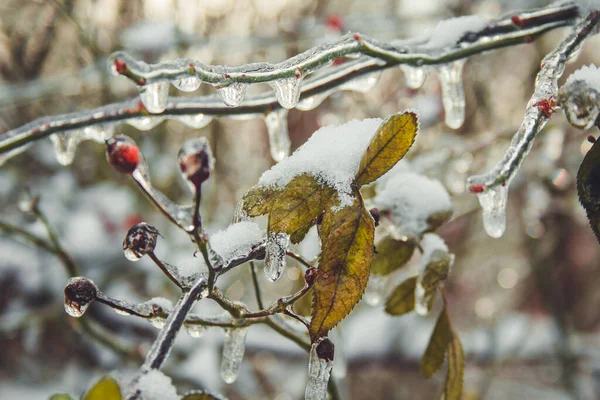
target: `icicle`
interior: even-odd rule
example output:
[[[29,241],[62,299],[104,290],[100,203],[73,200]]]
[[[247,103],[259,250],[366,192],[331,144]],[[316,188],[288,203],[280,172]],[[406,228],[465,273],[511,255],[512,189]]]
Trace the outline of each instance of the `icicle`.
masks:
[[[64,166],[70,165],[73,161],[76,154],[76,150],[79,143],[81,139],[82,131],[73,131],[75,132],[63,133],[57,133],[50,136],[52,142],[55,150],[57,159],[60,164]]]
[[[464,121],[465,115],[465,100],[462,79],[462,71],[466,60],[460,60],[449,64],[442,65],[437,67],[439,77],[442,89],[442,97],[445,113],[445,122],[450,128],[457,129],[461,127]]]
[[[378,72],[365,75],[355,79],[350,80],[350,81],[343,84],[340,87],[341,90],[347,90],[365,93],[373,89],[376,85],[382,73]]]
[[[245,351],[245,343],[247,331],[247,326],[242,328],[226,329],[225,332],[225,340],[220,371],[221,376],[224,381],[229,384],[234,382],[237,378],[244,355]]]
[[[375,274],[371,274],[363,298],[366,303],[371,306],[376,306],[380,304],[383,299],[387,281],[387,276]]]
[[[297,104],[299,100],[302,81],[302,75],[298,70],[296,76],[288,78],[275,80],[276,81],[268,82],[274,91],[278,101],[283,108],[290,109],[294,108]]]
[[[243,101],[244,97],[248,84],[235,82],[225,86],[216,88],[217,93],[228,107],[236,107]]]
[[[508,182],[502,185],[498,185],[488,188],[477,194],[480,204],[483,210],[483,221],[484,227],[488,235],[494,238],[498,238],[502,236],[506,228],[506,207],[508,192]]]
[[[243,221],[249,220],[249,218],[244,210],[244,204],[243,200],[240,200],[237,204],[234,210],[234,214],[232,219],[232,223],[235,223]]]
[[[150,84],[140,87],[140,98],[145,107],[148,112],[153,113],[162,113],[166,108],[168,99],[169,83],[167,82],[158,82]]]
[[[207,328],[206,326],[197,324],[192,324],[184,323],[184,327],[189,336],[190,336],[194,338],[199,338],[206,332]]]
[[[283,233],[277,233],[269,232],[266,245],[265,264],[265,269],[264,269],[266,277],[272,282],[276,282],[282,275],[286,265],[286,255],[290,240],[290,235]]]
[[[334,345],[329,339],[325,338],[320,341],[312,344],[309,357],[308,372],[309,378],[305,392],[305,400],[327,400],[327,387],[333,365]]]
[[[400,68],[403,72],[405,76],[405,81],[407,86],[412,89],[417,89],[421,87],[424,83],[426,79],[429,74],[429,70],[425,67],[418,67],[407,65],[401,65]]]
[[[271,157],[277,162],[281,161],[290,154],[291,143],[289,139],[288,132],[287,118],[289,110],[284,108],[275,111],[269,112],[264,118],[268,132]]]
[[[143,131],[147,131],[154,128],[162,122],[163,122],[165,118],[160,116],[156,117],[152,116],[144,116],[146,117],[132,118],[127,120],[126,122],[137,129]]]
[[[64,307],[66,312],[73,317],[81,317],[85,312],[90,304],[95,301],[99,293],[98,289],[92,280],[82,277],[75,277],[69,279],[64,290]]]
[[[195,115],[186,115],[178,117],[177,120],[190,127],[196,129],[200,129],[208,125],[213,119],[213,118],[200,113]]]
[[[179,90],[186,92],[192,92],[198,89],[202,82],[197,76],[190,76],[188,77],[171,81],[172,85]]]
[[[330,91],[318,94],[317,94],[307,98],[302,99],[297,103],[296,107],[298,110],[305,111],[311,110],[319,106],[331,93]]]

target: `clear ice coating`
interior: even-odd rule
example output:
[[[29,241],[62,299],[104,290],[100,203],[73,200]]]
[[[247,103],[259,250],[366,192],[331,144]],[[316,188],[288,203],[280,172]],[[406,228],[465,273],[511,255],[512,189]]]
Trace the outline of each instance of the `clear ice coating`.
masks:
[[[168,99],[169,83],[167,82],[157,82],[140,87],[140,98],[147,111],[151,113],[162,113],[166,108]]]
[[[248,84],[244,83],[234,82],[226,86],[216,88],[217,93],[228,107],[237,107],[243,101]]]
[[[489,187],[480,193],[477,194],[478,199],[483,210],[483,221],[484,227],[488,235],[494,238],[498,238],[502,236],[506,228],[506,208],[508,193],[508,183]]]
[[[286,257],[287,251],[290,241],[290,235],[283,233],[279,233],[269,232],[266,245],[265,262],[265,267],[264,271],[267,278],[272,282],[276,282],[282,275],[286,265]]]
[[[213,119],[213,117],[206,116],[205,114],[200,113],[193,115],[185,115],[177,117],[177,120],[189,127],[196,129],[202,128],[208,125]]]
[[[376,73],[367,74],[357,78],[349,81],[340,86],[340,90],[348,90],[357,92],[364,93],[371,91],[376,85],[381,75],[381,72],[374,72]]]
[[[75,132],[63,133],[57,133],[50,136],[50,139],[53,143],[56,155],[58,161],[61,165],[66,166],[70,165],[73,161],[76,154],[76,150],[78,145],[80,141],[81,131],[73,131]]]
[[[281,161],[290,154],[291,143],[288,134],[288,130],[287,117],[290,110],[283,108],[268,113],[264,118],[269,137],[270,151],[272,158],[277,162]]]
[[[405,76],[405,81],[407,86],[412,89],[417,89],[421,87],[424,83],[426,79],[429,74],[429,70],[425,67],[418,67],[407,65],[401,65],[400,67],[403,72]]]
[[[363,297],[364,301],[370,306],[376,306],[380,304],[383,299],[387,281],[387,276],[375,274],[371,274]]]
[[[311,110],[319,106],[331,93],[330,91],[326,91],[326,92],[318,94],[308,97],[304,98],[297,103],[296,107],[298,110],[305,111]]]
[[[166,323],[166,319],[162,317],[153,317],[148,319],[149,323],[153,326],[158,329],[162,329],[165,327]]]
[[[445,112],[445,122],[450,128],[457,129],[461,127],[464,121],[465,115],[465,99],[462,81],[462,71],[466,60],[459,60],[448,64],[444,64],[436,67],[440,81],[442,90],[442,100]]]
[[[64,307],[66,312],[73,317],[81,317],[85,312],[89,306],[97,297],[99,292],[95,284],[90,280],[84,277],[74,277],[69,279],[64,290]]]
[[[186,92],[192,92],[198,89],[202,82],[197,76],[191,76],[179,79],[171,81],[173,86],[179,90]]]
[[[308,381],[305,392],[305,400],[327,400],[327,387],[333,365],[333,360],[327,360],[319,358],[317,354],[317,349],[318,343],[313,343],[310,350],[308,369]]]
[[[161,116],[143,116],[145,117],[134,118],[128,119],[126,122],[130,125],[139,130],[143,131],[147,131],[154,128],[162,122],[163,122],[165,118]]]
[[[192,324],[184,323],[184,327],[189,336],[195,338],[199,338],[206,332],[207,328],[206,326],[197,324]]]
[[[225,383],[232,384],[237,378],[244,355],[245,351],[245,341],[248,328],[246,327],[239,328],[227,329],[225,331],[225,339],[220,370],[221,376]]]
[[[302,80],[302,76],[299,72],[298,75],[290,78],[278,79],[268,83],[273,89],[278,101],[283,108],[290,109],[296,107],[300,97]]]

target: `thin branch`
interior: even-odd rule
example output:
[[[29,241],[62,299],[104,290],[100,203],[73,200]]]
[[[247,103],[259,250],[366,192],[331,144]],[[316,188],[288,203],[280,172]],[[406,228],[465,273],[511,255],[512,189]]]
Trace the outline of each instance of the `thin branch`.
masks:
[[[303,265],[308,268],[312,268],[313,267],[310,262],[309,262],[301,256],[301,255],[290,250],[288,250],[286,254],[290,257],[294,259]]]
[[[263,309],[264,307],[260,286],[258,281],[257,268],[253,260],[250,263],[250,270],[254,287],[256,300],[258,305],[259,309]]]
[[[52,226],[49,222],[44,213],[40,210],[39,206],[40,205],[36,203],[32,210],[35,215],[38,219],[43,225],[47,233],[52,244],[53,244],[56,256],[62,261],[66,269],[69,276],[78,276],[78,269],[76,264],[71,257],[69,253],[65,250],[60,241],[58,235]]]
[[[307,283],[304,287],[297,292],[292,295],[281,298],[270,307],[256,312],[245,312],[241,313],[240,318],[254,318],[267,316],[272,315],[279,313],[285,313],[288,307],[294,304],[295,300],[296,301],[308,293],[312,286]]]
[[[156,256],[154,252],[151,252],[147,254],[161,270],[167,277],[181,289],[183,290],[187,290],[187,287],[175,277],[167,267],[164,262],[163,262]]]
[[[423,49],[423,44],[412,41],[397,42],[393,44],[381,44],[358,34],[344,36],[339,42],[320,48],[313,49],[280,64],[281,70],[266,72],[252,72],[253,65],[234,68],[230,73],[206,71],[208,82],[225,85],[234,82],[264,82],[288,76],[294,76],[300,67],[303,74],[349,53],[361,53],[366,55],[356,60],[315,72],[304,81],[301,88],[300,100],[307,99],[315,95],[328,94],[340,89],[341,85],[358,77],[403,64],[415,66],[444,64],[488,51],[518,44],[535,39],[545,32],[572,24],[580,12],[572,2],[515,15],[522,21],[517,27],[509,16],[493,21],[483,30],[467,34],[455,46],[442,49],[437,48]],[[135,99],[82,112],[40,118],[20,127],[0,135],[0,155],[54,133],[72,131],[96,125],[100,126],[124,122],[129,119],[148,117],[147,111]],[[228,107],[216,96],[170,98],[166,108],[160,117],[174,118],[202,114],[206,117],[244,116],[249,118],[262,115],[267,111],[281,108],[274,94],[268,93],[247,98],[241,105],[235,108]],[[173,79],[181,74],[181,69],[159,68],[160,73],[148,72],[147,80]]]

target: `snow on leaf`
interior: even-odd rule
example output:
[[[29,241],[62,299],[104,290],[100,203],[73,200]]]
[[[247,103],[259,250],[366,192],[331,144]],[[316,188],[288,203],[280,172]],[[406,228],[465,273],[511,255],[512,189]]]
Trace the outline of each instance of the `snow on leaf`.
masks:
[[[460,400],[462,395],[463,381],[465,361],[463,349],[460,340],[456,334],[454,334],[448,348],[448,369],[446,379],[444,392],[445,396],[445,400]]]
[[[585,156],[579,168],[577,175],[577,189],[579,200],[585,210],[592,229],[600,244],[600,152],[600,145],[597,140]]]
[[[112,378],[107,376],[102,378],[84,395],[83,400],[121,400],[122,398],[121,391],[119,386],[116,381]]]
[[[360,162],[359,170],[356,176],[356,184],[361,186],[372,182],[384,174],[394,166],[399,160],[403,158],[414,142],[418,129],[418,118],[415,112],[404,112],[390,117],[381,123],[370,143]]]
[[[264,240],[264,233],[256,223],[251,221],[242,221],[230,225],[225,229],[215,233],[209,237],[209,242],[210,248],[216,253],[225,261],[227,261],[233,258],[249,254],[253,248],[261,244]]]
[[[376,253],[374,254],[371,266],[371,274],[388,275],[398,269],[406,265],[411,258],[414,252],[416,246],[415,242],[411,240],[405,241],[395,239],[390,236],[387,236],[380,241],[376,246]]]
[[[364,207],[360,194],[356,193],[354,203],[350,206],[339,209],[328,208],[325,212],[321,229],[323,249],[313,289],[313,298],[312,317],[309,330],[312,343],[324,336],[344,318],[349,314],[352,309],[361,298],[365,290],[369,276],[371,260],[373,252],[374,224],[369,212]]]
[[[414,309],[415,301],[415,292],[417,277],[415,276],[408,279],[396,287],[392,292],[386,301],[385,308],[386,313],[395,316],[402,315],[412,311]]]
[[[428,345],[420,361],[420,373],[426,378],[430,378],[443,364],[448,345],[452,342],[453,336],[446,308],[445,306],[439,315]]]

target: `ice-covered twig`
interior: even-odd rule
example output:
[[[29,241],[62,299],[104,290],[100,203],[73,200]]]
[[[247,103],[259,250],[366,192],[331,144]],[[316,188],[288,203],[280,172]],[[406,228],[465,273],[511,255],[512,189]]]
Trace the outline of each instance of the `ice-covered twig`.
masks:
[[[572,32],[550,53],[544,58],[541,64],[541,69],[536,78],[535,89],[525,111],[525,116],[519,129],[513,137],[509,148],[502,159],[490,172],[480,175],[473,176],[468,179],[468,187],[470,191],[477,194],[484,210],[484,224],[488,233],[495,238],[502,235],[505,229],[505,209],[507,193],[507,187],[532,147],[535,136],[547,123],[555,109],[558,92],[558,80],[563,74],[566,63],[581,46],[586,38],[593,33],[600,19],[600,12],[592,11],[575,25]]]
[[[303,76],[309,71],[327,64],[343,54],[360,53],[365,55],[356,60],[345,63],[333,68],[321,69],[305,79],[301,86],[300,100],[310,99],[317,95],[325,95],[341,89],[343,84],[359,77],[394,66],[403,64],[413,66],[446,64],[476,54],[529,41],[550,30],[572,24],[580,10],[571,2],[532,11],[522,12],[492,21],[484,29],[466,34],[453,46],[440,48],[426,47],[422,41],[397,41],[394,45],[378,43],[358,34],[347,35],[337,43],[314,49],[279,64],[275,64],[270,72],[252,72],[252,65],[234,68],[230,71],[207,72],[206,79],[213,84],[222,85],[234,83],[265,82],[287,76],[294,77],[299,67]],[[94,126],[103,126],[123,122],[165,117],[183,120],[188,117],[201,120],[201,125],[209,122],[213,116],[247,116],[263,115],[268,111],[282,108],[274,94],[262,94],[247,99],[236,108],[227,107],[217,96],[169,98],[165,110],[157,117],[148,117],[148,111],[135,100],[110,105],[82,112],[40,118],[20,127],[0,135],[0,154],[6,155],[35,140],[60,132],[73,132]],[[184,75],[189,69],[166,68],[162,63],[154,72],[147,72],[146,83]],[[129,69],[137,72],[133,65]]]

